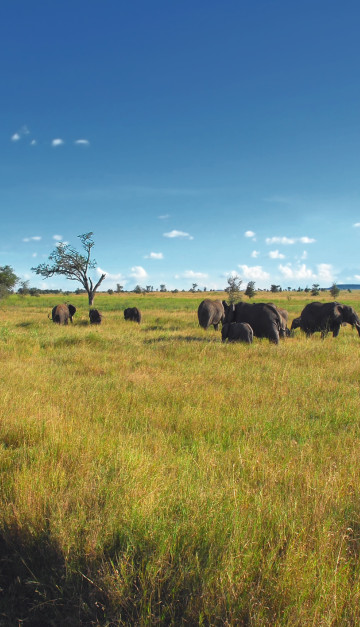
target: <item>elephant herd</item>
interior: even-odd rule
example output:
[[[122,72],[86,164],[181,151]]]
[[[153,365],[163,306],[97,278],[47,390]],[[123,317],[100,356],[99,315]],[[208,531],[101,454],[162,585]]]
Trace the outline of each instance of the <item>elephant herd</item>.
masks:
[[[207,330],[212,324],[216,331],[221,321],[222,325],[222,340],[231,342],[238,341],[249,343],[253,342],[253,337],[266,338],[271,342],[278,344],[280,338],[290,336],[292,331],[297,328],[302,329],[309,338],[314,332],[320,332],[323,340],[328,332],[332,332],[334,338],[338,335],[341,325],[347,323],[356,328],[360,337],[360,319],[352,307],[335,302],[327,303],[312,302],[305,306],[299,317],[294,319],[290,331],[287,325],[289,312],[271,303],[260,303],[252,304],[240,302],[236,304],[229,305],[224,301],[205,299],[198,307],[198,318],[200,326]]]
[[[316,332],[320,332],[323,340],[329,331],[337,338],[341,325],[348,323],[357,329],[358,334],[360,337],[360,318],[352,307],[335,302],[326,303],[314,302],[307,304],[299,316],[293,320],[290,331],[288,327],[288,312],[272,303],[256,303],[252,304],[241,302],[229,305],[226,301],[204,299],[198,307],[198,319],[201,327],[207,329],[212,325],[217,331],[220,323],[222,324],[222,341],[252,343],[253,337],[266,338],[271,342],[278,344],[280,338],[289,337],[296,328],[300,328],[309,337]],[[55,323],[67,325],[68,321],[72,322],[76,309],[72,304],[59,304],[52,309],[52,319]],[[136,307],[131,307],[124,310],[124,319],[140,324],[142,317],[140,310]],[[101,324],[103,316],[99,310],[90,308],[89,313],[90,324]]]
[[[72,319],[76,311],[76,307],[70,304],[59,304],[52,309],[52,319],[54,323],[67,325],[69,320],[72,324]],[[124,309],[124,319],[134,321],[140,324],[141,320],[141,313],[137,307],[133,307]],[[101,312],[97,309],[89,309],[89,316],[90,324],[101,324],[103,316]]]

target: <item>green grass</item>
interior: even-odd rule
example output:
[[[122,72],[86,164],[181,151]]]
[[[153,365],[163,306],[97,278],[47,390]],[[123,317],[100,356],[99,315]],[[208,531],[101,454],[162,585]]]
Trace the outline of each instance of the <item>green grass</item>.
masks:
[[[59,296],[12,298],[2,304],[0,328],[0,392],[3,410],[0,425],[0,501],[0,624],[53,625],[354,625],[360,622],[359,552],[360,548],[359,411],[360,339],[349,327],[342,328],[338,338],[321,341],[318,333],[308,341],[300,331],[277,346],[256,338],[253,345],[221,345],[220,332],[200,330],[195,312],[203,294],[112,295],[98,294],[94,304],[105,314],[101,327],[88,325],[86,298],[82,296],[68,297],[78,309],[72,326],[58,327],[46,318]],[[289,310],[291,321],[312,298],[263,293],[255,301],[269,300]],[[123,321],[123,308],[136,305],[144,312],[142,325]],[[343,293],[338,300],[360,309],[360,293]]]

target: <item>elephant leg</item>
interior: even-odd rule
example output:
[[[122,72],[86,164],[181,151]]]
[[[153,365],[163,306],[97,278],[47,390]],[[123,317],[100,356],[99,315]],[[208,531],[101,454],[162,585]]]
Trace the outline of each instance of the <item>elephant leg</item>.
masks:
[[[216,331],[218,330],[219,323],[215,323],[217,324],[213,324],[215,332]]]
[[[279,332],[277,326],[274,325],[270,330],[269,335],[268,337],[270,342],[277,344],[279,343]]]
[[[338,324],[335,324],[333,330],[333,336],[334,338],[338,336],[339,335],[340,327],[341,326],[339,322]]]

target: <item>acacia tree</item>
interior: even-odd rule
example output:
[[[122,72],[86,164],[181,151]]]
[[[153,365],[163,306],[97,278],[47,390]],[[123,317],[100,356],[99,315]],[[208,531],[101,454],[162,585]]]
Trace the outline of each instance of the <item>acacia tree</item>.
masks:
[[[0,299],[4,298],[10,294],[18,280],[18,278],[15,274],[12,267],[8,265],[0,267]]]
[[[70,245],[60,242],[49,256],[50,264],[44,263],[30,269],[45,278],[51,277],[55,275],[61,275],[70,280],[78,281],[83,287],[87,293],[89,305],[92,307],[96,291],[106,276],[103,273],[95,285],[89,275],[89,271],[97,266],[95,259],[91,260],[91,251],[95,244],[92,238],[93,233],[89,232],[78,236],[82,244],[85,254],[80,253]]]

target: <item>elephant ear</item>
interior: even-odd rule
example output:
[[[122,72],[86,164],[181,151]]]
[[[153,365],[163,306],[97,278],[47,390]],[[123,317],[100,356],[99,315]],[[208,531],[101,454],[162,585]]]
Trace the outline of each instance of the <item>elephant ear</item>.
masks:
[[[70,315],[73,316],[76,312],[76,307],[70,304],[69,303],[68,307]]]
[[[335,319],[337,319],[341,318],[342,321],[346,315],[343,305],[336,303],[336,305],[334,308],[334,315]]]

